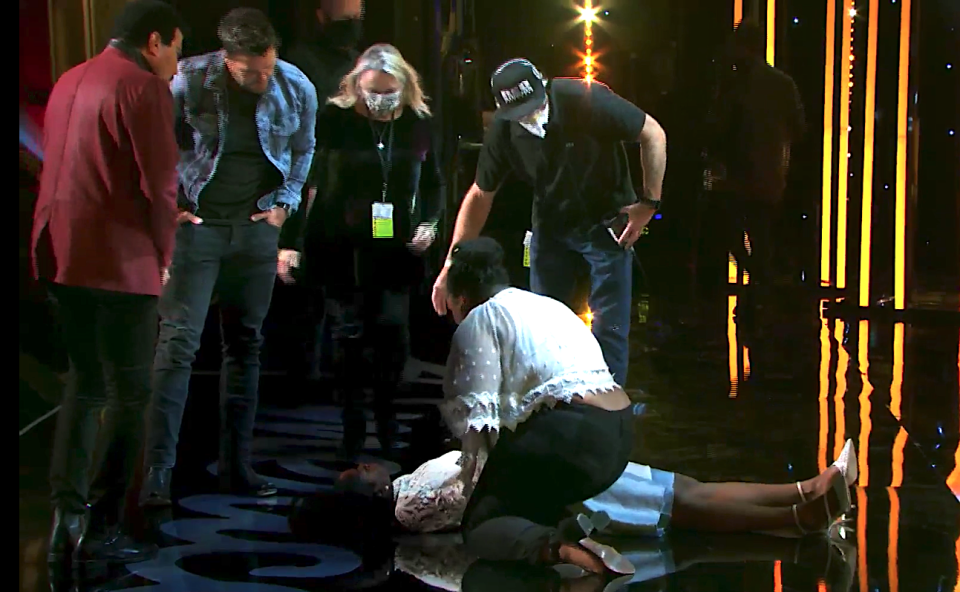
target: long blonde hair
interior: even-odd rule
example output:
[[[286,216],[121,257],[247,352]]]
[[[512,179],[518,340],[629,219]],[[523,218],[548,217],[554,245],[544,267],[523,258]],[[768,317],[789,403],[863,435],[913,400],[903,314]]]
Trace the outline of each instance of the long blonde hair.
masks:
[[[326,101],[342,108],[353,108],[359,97],[357,83],[359,78],[364,72],[372,70],[381,71],[396,78],[402,86],[402,103],[410,108],[421,118],[431,116],[431,110],[425,102],[427,98],[422,89],[420,75],[403,57],[397,48],[389,44],[382,43],[371,46],[359,57],[355,66],[341,81],[338,93]]]

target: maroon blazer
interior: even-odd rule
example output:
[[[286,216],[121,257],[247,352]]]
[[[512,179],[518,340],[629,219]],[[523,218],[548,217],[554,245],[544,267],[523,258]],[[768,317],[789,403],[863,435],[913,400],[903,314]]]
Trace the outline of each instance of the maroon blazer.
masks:
[[[179,157],[174,133],[173,104],[168,83],[150,72],[140,56],[110,45],[102,53],[62,75],[51,92],[45,113],[43,147],[44,160],[32,232],[33,267],[35,277],[59,284],[137,294],[160,295],[162,269],[170,265],[177,226],[177,163]]]

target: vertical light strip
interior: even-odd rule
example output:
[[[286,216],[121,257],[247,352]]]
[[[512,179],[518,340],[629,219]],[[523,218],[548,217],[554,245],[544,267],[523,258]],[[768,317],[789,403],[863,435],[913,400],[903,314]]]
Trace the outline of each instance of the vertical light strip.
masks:
[[[775,65],[775,44],[776,22],[776,0],[767,0],[766,15],[766,60],[771,66]]]
[[[734,320],[734,310],[737,305],[737,295],[728,295],[727,320],[728,352],[729,380],[729,398],[736,398],[739,384],[738,375],[738,354],[739,350],[736,324]]]
[[[738,265],[736,260],[732,253],[728,253],[728,283],[733,284],[738,283]]]
[[[830,284],[831,258],[832,172],[833,138],[833,115],[834,93],[836,0],[827,0],[826,19],[825,65],[824,74],[824,102],[823,145],[821,245],[821,270],[820,274],[821,286]]]
[[[580,19],[584,24],[584,43],[585,51],[582,63],[584,67],[584,80],[589,83],[593,81],[596,63],[593,51],[593,43],[592,24],[598,20],[597,16],[598,8],[594,7],[592,0],[584,0],[584,5],[578,8],[580,15]]]
[[[869,306],[870,298],[872,199],[874,159],[875,107],[879,0],[870,0],[869,5],[865,100],[863,168],[861,220],[860,273],[859,306],[864,307]]]
[[[829,370],[831,358],[831,345],[829,329],[829,321],[824,317],[823,312],[825,301],[820,301],[820,320],[821,324],[820,337],[820,364],[818,404],[819,416],[818,441],[818,465],[820,474],[827,469],[827,444],[829,428],[829,410],[827,401],[829,389]]]
[[[890,487],[888,490],[890,503],[887,558],[888,556],[888,579],[890,592],[899,592],[898,549],[898,536],[900,516],[900,505],[898,493],[895,487]]]
[[[857,536],[858,578],[860,585],[860,592],[869,592],[869,576],[867,556],[867,504],[868,500],[865,489],[861,488],[857,488],[857,526],[856,530]]]
[[[869,320],[859,320],[858,353],[859,367],[862,379],[862,386],[859,398],[860,416],[860,428],[858,448],[858,461],[859,469],[858,486],[865,488],[869,483],[869,464],[868,459],[870,434],[872,429],[871,410],[872,412],[871,396],[873,392],[873,387],[869,377]]]
[[[841,72],[849,72],[849,79],[840,83],[839,116],[838,124],[839,130],[838,158],[837,223],[836,286],[840,290],[846,287],[847,215],[847,208],[850,154],[849,141],[849,131],[850,99],[853,83],[851,61],[853,55],[851,50],[853,19],[853,0],[843,0],[841,42]]]
[[[733,20],[734,28],[738,27],[742,20],[743,14],[743,0],[734,0],[733,7],[734,14],[733,15]]]
[[[901,425],[893,443],[892,456],[892,468],[891,487],[899,487],[903,482],[904,450],[908,435],[906,431],[902,426],[901,416],[902,388],[904,372],[904,325],[901,321],[894,324],[894,340],[892,376],[890,391],[891,400],[890,407],[891,412]]]
[[[901,0],[901,9],[898,88],[897,140],[896,162],[895,223],[894,265],[894,302],[896,310],[903,310],[905,306],[905,259],[906,209],[907,141],[907,129],[909,78],[911,13],[911,0]]]
[[[845,420],[845,397],[847,390],[846,374],[849,367],[849,355],[843,345],[845,328],[845,322],[836,318],[835,334],[838,350],[838,362],[836,372],[836,379],[837,383],[835,397],[835,441],[833,458],[839,457],[845,442],[846,435]]]
[[[781,561],[777,560],[774,565],[774,592],[783,592],[782,577],[782,568]]]

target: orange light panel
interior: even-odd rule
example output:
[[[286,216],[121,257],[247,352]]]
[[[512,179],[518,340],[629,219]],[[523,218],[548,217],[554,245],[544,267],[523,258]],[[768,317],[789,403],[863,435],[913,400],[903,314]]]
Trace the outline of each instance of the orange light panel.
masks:
[[[868,307],[870,303],[872,200],[874,159],[876,78],[877,60],[877,48],[879,0],[870,0],[869,8],[865,100],[863,170],[861,212],[860,278],[859,295],[859,306]]]
[[[833,138],[834,69],[835,65],[835,36],[836,0],[827,0],[824,82],[824,99],[822,193],[821,224],[821,267],[820,278],[822,286],[830,284],[831,258],[832,172]]]
[[[895,487],[890,487],[888,490],[890,502],[889,527],[888,530],[888,548],[887,552],[888,560],[888,579],[890,592],[899,592],[898,551],[898,536],[900,516],[900,505],[898,493]]]
[[[776,22],[776,0],[767,0],[766,19],[766,60],[772,67],[775,63],[775,44]]]
[[[901,321],[894,325],[893,373],[890,391],[891,400],[890,411],[899,422],[901,418],[902,390],[904,366],[904,325]],[[904,452],[908,436],[904,428],[900,427],[894,441],[892,452],[892,468],[891,487],[899,487],[903,482]]]
[[[734,310],[737,305],[737,295],[728,296],[727,324],[729,381],[730,385],[729,398],[736,398],[739,386],[738,367],[738,360],[737,358],[739,350],[736,326],[734,319]]]
[[[743,5],[742,0],[734,0],[734,11],[733,20],[734,28],[738,27],[742,20],[743,10]]]
[[[843,0],[843,14],[841,38],[841,64],[848,70],[849,81],[840,84],[839,115],[838,171],[837,176],[838,185],[837,194],[837,242],[836,265],[836,285],[838,289],[846,288],[847,213],[848,186],[849,176],[849,121],[851,88],[853,83],[852,72],[852,37],[853,17],[851,13],[853,0]]]
[[[907,122],[908,108],[911,8],[911,0],[901,0],[900,46],[899,51],[898,96],[896,175],[894,261],[894,304],[896,310],[903,310],[905,306],[905,243],[906,229]]]

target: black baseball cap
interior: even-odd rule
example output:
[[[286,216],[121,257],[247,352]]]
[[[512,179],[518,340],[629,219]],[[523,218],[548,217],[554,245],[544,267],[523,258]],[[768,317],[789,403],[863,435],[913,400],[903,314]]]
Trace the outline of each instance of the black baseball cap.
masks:
[[[516,121],[536,111],[546,101],[546,79],[532,63],[525,59],[515,58],[504,63],[495,70],[491,78],[491,87],[497,107],[495,114],[496,118]]]

